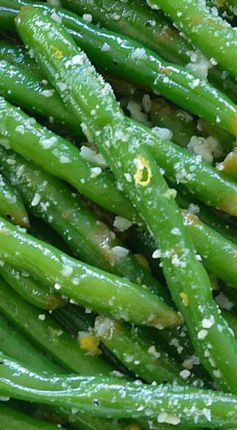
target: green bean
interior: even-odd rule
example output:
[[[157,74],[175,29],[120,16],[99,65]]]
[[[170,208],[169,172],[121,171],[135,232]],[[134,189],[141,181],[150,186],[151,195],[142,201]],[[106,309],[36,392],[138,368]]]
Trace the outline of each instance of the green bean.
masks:
[[[128,0],[125,4],[123,2],[116,0],[111,1],[107,0],[97,0],[92,3],[88,0],[62,0],[62,6],[82,16],[84,14],[91,14],[95,24],[99,23],[104,27],[112,31],[126,35],[138,41],[142,44],[150,49],[155,51],[162,57],[171,62],[182,64],[189,61],[188,51],[193,50],[189,43],[180,37],[178,31],[174,29],[161,13],[154,14],[145,3],[132,0]]]
[[[0,295],[1,299],[0,308],[1,312],[21,330],[34,344],[38,346],[50,356],[57,363],[68,371],[85,375],[92,374],[109,374],[112,369],[108,364],[98,357],[90,355],[86,355],[84,350],[80,347],[78,342],[64,331],[61,326],[54,321],[47,313],[43,313],[29,303],[25,301],[6,284],[1,277],[0,282]]]
[[[17,360],[21,361],[26,364],[31,366],[35,370],[45,371],[53,373],[61,371],[59,367],[51,361],[40,351],[22,334],[20,330],[11,323],[0,313],[0,349],[1,351]]]
[[[161,251],[164,272],[175,303],[183,315],[188,327],[190,336],[202,362],[217,383],[225,389],[237,392],[237,382],[235,376],[237,353],[237,343],[225,320],[221,317],[212,296],[210,283],[206,272],[197,260],[189,234],[183,224],[183,220],[173,197],[174,193],[167,186],[146,143],[150,138],[150,134],[142,127],[125,118],[118,105],[109,86],[98,75],[84,53],[79,50],[69,35],[56,23],[45,14],[31,7],[22,8],[17,20],[18,31],[24,40],[33,50],[37,61],[42,65],[47,76],[51,82],[58,90],[63,100],[85,124],[85,132],[97,145],[109,164],[113,172],[151,231]],[[66,92],[59,89],[58,82],[63,82],[67,88]],[[88,113],[96,107],[93,117]]]
[[[79,258],[87,263],[126,278],[136,283],[150,287],[152,290],[158,292],[162,297],[163,289],[152,276],[149,271],[145,270],[135,257],[124,247],[122,242],[117,239],[114,233],[107,225],[100,221],[72,191],[67,185],[49,175],[21,157],[13,152],[0,147],[0,166],[12,184],[20,193],[29,211],[49,224],[65,241],[75,257]],[[125,230],[130,224],[126,220],[117,218],[117,222],[125,225]],[[120,251],[125,253],[123,258],[119,258],[118,252]],[[21,173],[16,175],[16,171]],[[14,170],[11,168],[14,164]]]
[[[125,279],[116,276],[82,263],[70,257],[53,247],[32,237],[20,231],[1,218],[0,225],[0,258],[17,268],[28,272],[37,279],[49,287],[53,286],[57,291],[84,306],[112,316],[117,319],[118,318],[124,319],[135,323],[158,327],[172,326],[180,323],[180,318],[175,311],[160,300],[158,296],[136,285]]]
[[[208,7],[196,0],[191,2],[188,0],[181,0],[177,1],[169,0],[147,0],[147,3],[153,8],[161,9],[166,14],[167,14],[178,27],[192,42],[196,46],[200,48],[209,58],[214,58],[219,64],[224,69],[230,72],[235,78],[237,77],[236,68],[237,64],[235,59],[237,55],[236,46],[236,32],[234,28],[220,17],[214,15]]]
[[[11,220],[14,224],[17,224],[28,229],[29,225],[29,218],[23,203],[19,195],[12,187],[5,177],[0,174],[0,215],[6,218]]]
[[[158,386],[138,384],[134,382],[125,382],[115,378],[105,377],[56,376],[52,378],[30,371],[19,363],[1,354],[0,379],[1,393],[15,398],[59,406],[76,408],[96,416],[130,418],[145,417],[148,411],[150,416],[158,417],[158,422],[176,425],[194,425],[199,428],[203,426],[210,428],[228,428],[236,426],[237,414],[237,398],[232,395],[186,387],[167,385]]]
[[[107,172],[102,172],[101,168],[97,167],[84,159],[80,154],[79,150],[74,145],[40,125],[34,119],[29,117],[18,108],[11,105],[0,96],[0,116],[1,120],[0,133],[2,137],[0,144],[9,146],[24,157],[33,161],[39,166],[53,175],[65,180],[75,187],[82,193],[106,209],[129,219],[134,218],[134,210],[127,200],[123,196],[116,188],[113,177]],[[24,140],[21,138],[24,134]]]
[[[32,278],[28,273],[20,271],[6,264],[4,264],[0,269],[0,274],[5,280],[8,283],[26,300],[33,304],[35,306],[41,309],[49,310],[53,310],[61,307],[66,303],[57,292],[53,291],[49,291],[49,289]]]
[[[13,408],[8,406],[4,402],[0,402],[1,429],[2,430],[57,430],[59,426],[48,423],[47,422],[34,417],[32,417]]]

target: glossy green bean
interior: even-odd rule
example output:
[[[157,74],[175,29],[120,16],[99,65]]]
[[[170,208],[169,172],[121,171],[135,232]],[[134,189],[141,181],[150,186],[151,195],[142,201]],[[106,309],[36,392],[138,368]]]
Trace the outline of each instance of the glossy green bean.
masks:
[[[178,32],[165,18],[162,13],[154,14],[144,2],[129,0],[124,3],[119,0],[97,0],[92,3],[88,0],[62,0],[62,6],[82,16],[85,14],[92,14],[93,24],[98,24],[112,31],[126,35],[138,41],[145,46],[154,51],[167,60],[178,64],[182,64],[189,61],[188,51],[193,49],[186,40],[181,38]]]
[[[63,331],[61,326],[54,321],[51,316],[46,313],[41,312],[29,303],[25,301],[6,284],[2,278],[0,280],[0,295],[1,299],[0,308],[1,312],[32,341],[35,345],[40,347],[44,351],[58,364],[70,372],[74,372],[85,375],[92,374],[105,374],[109,375],[112,369],[108,364],[98,357],[90,355],[86,355],[84,350],[80,346],[76,339],[72,338],[67,332]]]
[[[50,310],[54,310],[63,306],[65,302],[59,294],[53,290],[51,291],[46,287],[37,281],[33,278],[26,272],[22,272],[6,264],[4,264],[0,269],[0,274],[10,286],[16,290],[23,298],[31,303],[35,306],[41,309]]]
[[[18,193],[14,190],[10,184],[3,175],[0,174],[0,215],[8,219],[12,222],[26,228],[30,227],[29,226],[29,218],[21,198]]]
[[[84,130],[100,149],[123,188],[134,204],[152,232],[161,251],[164,272],[175,303],[183,315],[188,327],[190,336],[202,362],[219,385],[230,391],[237,392],[237,383],[234,376],[237,357],[237,344],[224,319],[220,315],[212,296],[210,283],[205,271],[196,258],[191,239],[183,224],[182,217],[173,199],[174,194],[167,186],[144,139],[150,140],[150,134],[140,126],[125,118],[114,98],[111,89],[98,75],[85,55],[62,28],[45,14],[31,7],[22,9],[17,19],[18,30],[25,43],[31,47],[38,62],[42,65],[47,76],[60,93],[63,100],[85,124]],[[66,85],[67,91],[60,90],[58,80]],[[89,113],[93,108],[96,114],[92,117]]]
[[[0,386],[2,395],[9,395],[15,398],[59,406],[76,408],[96,416],[129,418],[145,417],[148,410],[150,416],[158,417],[158,422],[176,425],[194,425],[199,428],[204,426],[208,428],[228,428],[236,426],[237,416],[237,396],[211,391],[199,390],[194,388],[168,385],[145,385],[132,382],[125,382],[115,378],[102,377],[56,376],[52,378],[30,371],[17,362],[1,354],[0,379]],[[189,411],[195,409],[195,415]]]
[[[86,207],[85,203],[76,196],[68,186],[59,180],[49,175],[15,153],[0,146],[0,172],[2,168],[12,184],[20,193],[29,211],[35,216],[43,220],[59,234],[64,240],[75,257],[79,258],[89,264],[128,279],[141,285],[145,285],[157,292],[162,296],[163,292],[162,288],[156,280],[124,246],[122,242],[117,238],[112,230],[90,211]],[[118,223],[125,223],[125,228],[131,224],[123,219],[117,218]],[[119,252],[124,252],[124,256],[120,257]],[[17,176],[15,171],[20,172]],[[14,170],[11,168],[14,164]]]
[[[147,3],[153,8],[161,9],[166,14],[167,14],[178,27],[192,42],[196,46],[200,48],[209,58],[214,58],[222,68],[228,71],[236,78],[237,77],[236,68],[237,63],[236,62],[237,53],[236,46],[236,32],[234,28],[219,16],[215,16],[207,6],[203,3],[198,1],[180,0],[176,1],[170,0],[147,0]]]
[[[53,247],[24,233],[13,227],[7,221],[1,220],[0,225],[0,258],[21,270],[25,270],[49,287],[54,286],[55,290],[84,306],[94,309],[95,311],[111,315],[115,318],[121,318],[135,323],[159,327],[172,326],[180,323],[180,318],[175,311],[160,300],[158,296],[125,279],[116,276],[82,263],[70,257]]]
[[[89,198],[96,202],[106,209],[119,215],[132,219],[134,215],[134,210],[125,197],[116,189],[116,185],[112,176],[108,172],[104,172],[98,167],[84,159],[80,154],[79,150],[74,145],[40,125],[34,118],[30,118],[21,110],[11,105],[1,97],[0,100],[0,114],[1,124],[0,126],[1,144],[10,147],[27,159],[31,160],[48,172],[68,182]],[[24,139],[21,138],[24,134]]]

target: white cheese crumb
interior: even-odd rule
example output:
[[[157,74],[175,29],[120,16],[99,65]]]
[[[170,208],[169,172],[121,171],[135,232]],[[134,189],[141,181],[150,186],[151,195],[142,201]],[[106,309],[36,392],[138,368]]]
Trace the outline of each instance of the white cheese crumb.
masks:
[[[205,339],[208,333],[207,330],[201,329],[198,333],[197,337],[198,337],[199,340],[201,340]]]
[[[152,255],[153,260],[154,259],[158,259],[161,258],[161,250],[158,249],[154,251]]]
[[[40,194],[36,192],[33,199],[31,203],[31,206],[35,207],[36,206],[39,204],[41,197],[41,195]]]
[[[117,230],[117,231],[122,232],[126,231],[131,227],[133,223],[129,220],[125,218],[118,216],[116,216],[114,220],[113,225]]]
[[[92,15],[90,14],[83,14],[82,17],[84,21],[91,23],[92,21]]]
[[[116,246],[112,248],[112,251],[115,257],[119,259],[126,258],[129,252],[129,250],[121,246]]]

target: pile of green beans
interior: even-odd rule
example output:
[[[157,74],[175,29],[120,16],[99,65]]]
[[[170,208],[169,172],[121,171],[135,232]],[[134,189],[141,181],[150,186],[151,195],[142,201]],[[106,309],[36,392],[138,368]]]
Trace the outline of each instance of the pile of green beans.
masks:
[[[61,0],[59,4],[29,0],[0,0],[0,427],[4,430],[70,430],[154,430],[235,429],[237,425],[237,268],[237,150],[237,87],[236,83],[237,35],[235,27],[236,1],[162,0]]]

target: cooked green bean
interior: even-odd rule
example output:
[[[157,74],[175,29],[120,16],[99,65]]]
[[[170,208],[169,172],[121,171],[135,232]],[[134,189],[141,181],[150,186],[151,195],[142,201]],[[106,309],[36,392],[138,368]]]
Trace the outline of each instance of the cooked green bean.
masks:
[[[102,377],[58,376],[50,377],[30,371],[19,363],[1,354],[0,379],[0,385],[1,393],[17,399],[21,399],[58,406],[76,408],[80,411],[88,412],[92,415],[106,417],[134,418],[145,417],[148,412],[150,416],[157,417],[158,422],[171,424],[192,425],[196,427],[219,428],[228,428],[236,426],[237,416],[237,396],[211,391],[199,390],[194,388],[169,385],[145,385],[134,382],[126,382],[116,378]]]
[[[161,13],[154,14],[144,2],[129,0],[125,3],[119,0],[97,0],[92,2],[89,0],[61,0],[62,6],[82,16],[85,14],[91,14],[93,19],[94,25],[98,23],[102,26],[118,33],[124,34],[138,41],[145,46],[156,52],[162,57],[171,62],[182,64],[189,61],[188,52],[193,49],[185,39],[181,38],[178,32]]]
[[[169,307],[154,294],[125,279],[116,276],[82,263],[72,258],[55,248],[20,231],[7,222],[1,219],[0,224],[0,238],[5,239],[0,241],[0,258],[19,269],[24,270],[28,272],[37,279],[50,287],[54,286],[55,290],[84,306],[94,309],[95,311],[111,315],[115,318],[121,318],[135,323],[158,327],[159,328],[176,325],[180,323],[180,318],[174,310]]]

